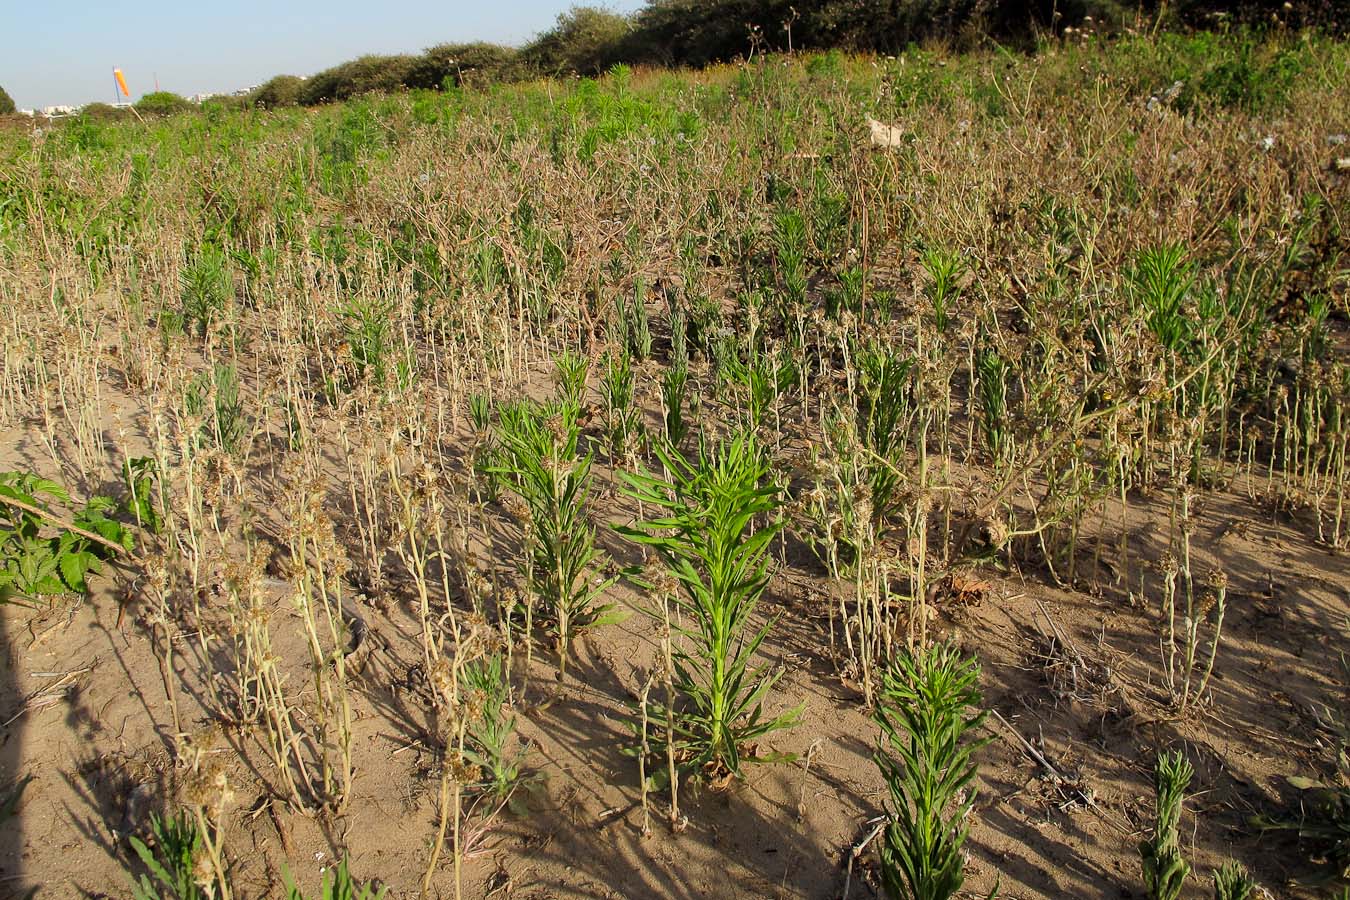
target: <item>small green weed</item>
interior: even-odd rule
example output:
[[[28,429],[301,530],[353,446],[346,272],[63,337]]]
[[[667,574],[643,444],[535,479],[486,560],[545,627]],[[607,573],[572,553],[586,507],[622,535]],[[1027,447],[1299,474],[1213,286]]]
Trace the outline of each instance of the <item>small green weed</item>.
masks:
[[[918,900],[945,900],[955,895],[964,884],[964,843],[969,827],[968,819],[974,800],[975,752],[989,741],[971,737],[987,713],[978,711],[981,701],[978,688],[979,664],[974,658],[963,658],[955,646],[941,643],[921,652],[900,654],[884,677],[876,718],[885,741],[873,757],[889,787],[891,803],[881,854],[883,883],[890,897]]]
[[[542,601],[557,630],[560,678],[565,675],[570,643],[577,629],[615,620],[607,614],[612,606],[597,606],[597,601],[613,581],[595,575],[602,553],[594,544],[594,527],[588,520],[592,456],[579,453],[579,411],[576,404],[565,402],[541,406],[525,402],[503,408],[500,423],[502,462],[494,469],[526,505],[527,575],[531,591]]]
[[[192,815],[185,811],[167,820],[152,814],[151,821],[154,849],[135,836],[128,838],[131,846],[154,880],[143,874],[133,885],[133,900],[209,900],[217,896],[218,883],[207,856],[202,836]]]
[[[1231,861],[1226,863],[1217,870],[1214,876],[1215,900],[1251,900],[1256,890],[1256,884],[1244,867],[1237,863]]]
[[[1193,768],[1180,752],[1159,753],[1155,767],[1156,816],[1153,836],[1139,844],[1145,887],[1149,900],[1178,900],[1191,867],[1181,855],[1179,826],[1185,792],[1193,775]]]
[[[197,436],[198,446],[214,446],[231,456],[237,456],[242,452],[249,425],[246,419],[236,370],[233,365],[217,364],[213,371],[200,373],[189,385],[184,404],[187,414],[204,419]]]
[[[109,559],[120,548],[129,551],[134,545],[134,537],[121,523],[110,517],[118,506],[111,498],[93,497],[83,507],[68,513],[58,513],[51,504],[72,505],[71,497],[59,484],[30,473],[0,472],[0,597],[9,591],[32,597],[70,592],[83,594],[88,591],[87,575],[100,572],[100,563]]]
[[[710,448],[704,445],[692,460],[671,448],[655,448],[668,476],[624,473],[626,495],[665,515],[616,528],[622,535],[657,552],[677,588],[671,602],[691,623],[675,630],[691,642],[693,650],[674,650],[674,682],[681,702],[673,714],[674,732],[663,739],[674,743],[681,768],[701,771],[714,780],[742,774],[742,763],[782,758],[756,755],[751,745],[769,733],[797,724],[801,707],[771,718],[764,717],[764,700],[783,673],[750,667],[754,654],[773,626],[772,621],[749,633],[749,620],[769,581],[769,543],[780,530],[778,488],[766,483],[769,467],[754,437],[745,434]],[[653,701],[648,713],[652,721],[666,721],[666,707]],[[657,589],[650,579],[634,578],[642,587]]]
[[[306,896],[291,879],[288,872],[284,877],[286,893],[286,900],[381,900],[387,895],[387,887],[375,888],[371,883],[359,884],[351,876],[345,856],[333,867],[324,873],[319,893],[312,897]]]
[[[653,346],[653,339],[646,302],[647,289],[644,281],[640,278],[635,280],[631,300],[625,301],[623,294],[616,295],[615,321],[616,337],[617,343],[639,362],[650,358]]]
[[[964,264],[959,254],[941,248],[929,248],[922,256],[922,264],[930,279],[929,298],[933,314],[933,322],[936,329],[940,334],[946,332],[951,322],[953,306],[960,296],[959,280],[964,270]]]
[[[157,463],[153,457],[139,457],[126,460],[123,465],[123,477],[128,489],[128,496],[125,504],[129,513],[135,518],[138,526],[156,534],[160,532],[163,521],[156,502],[158,475]]]
[[[205,339],[213,328],[219,325],[225,320],[234,297],[233,277],[228,254],[213,244],[203,244],[180,273],[180,320],[183,327],[195,330],[199,338]]]
[[[464,758],[470,763],[479,767],[484,776],[483,789],[498,801],[509,803],[514,811],[524,813],[524,799],[517,795],[518,789],[524,786],[527,790],[539,783],[539,778],[527,779],[523,767],[525,749],[516,747],[516,717],[510,706],[509,686],[501,654],[493,654],[468,663],[463,672],[463,684],[468,693],[470,708],[476,712],[467,726],[468,745],[464,751]]]

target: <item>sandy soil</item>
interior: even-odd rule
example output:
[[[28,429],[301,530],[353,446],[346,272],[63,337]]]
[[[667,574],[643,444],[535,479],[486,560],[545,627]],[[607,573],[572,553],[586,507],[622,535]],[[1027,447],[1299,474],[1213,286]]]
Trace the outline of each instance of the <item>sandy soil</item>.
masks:
[[[1197,573],[1219,566],[1230,576],[1228,615],[1209,702],[1180,720],[1168,712],[1159,678],[1157,575],[1138,563],[1159,556],[1167,533],[1167,508],[1159,498],[1133,497],[1127,516],[1108,506],[1106,533],[1081,541],[1078,584],[1057,586],[1047,573],[982,570],[975,591],[939,597],[940,626],[980,656],[992,743],[980,754],[979,794],[969,846],[968,895],[1099,898],[1142,897],[1136,847],[1152,815],[1150,762],[1157,747],[1184,747],[1197,772],[1184,822],[1189,859],[1203,876],[1228,857],[1244,861],[1275,896],[1300,896],[1287,882],[1300,868],[1287,842],[1256,834],[1249,819],[1286,797],[1285,775],[1325,775],[1332,736],[1316,712],[1347,700],[1339,659],[1350,632],[1350,573],[1343,559],[1311,540],[1311,522],[1276,512],[1239,483],[1199,499],[1193,543]],[[780,617],[763,655],[788,670],[772,705],[807,704],[801,726],[772,738],[771,748],[800,755],[796,763],[759,766],[729,791],[686,788],[681,827],[671,829],[663,796],[650,797],[650,834],[641,834],[644,815],[626,712],[656,654],[653,629],[641,615],[583,637],[557,700],[540,705],[556,671],[550,660],[535,660],[534,695],[521,710],[520,727],[541,786],[529,796],[529,812],[475,817],[462,879],[465,898],[875,897],[875,846],[850,863],[850,847],[867,836],[883,809],[884,787],[870,759],[878,732],[830,655],[826,621],[834,590],[811,560],[794,547],[760,612]],[[126,839],[175,790],[172,719],[135,573],[115,573],[86,600],[1,608],[0,770],[33,776],[14,817],[0,827],[0,893],[54,897],[127,896],[130,853]],[[243,897],[275,893],[285,866],[310,885],[345,847],[358,877],[382,879],[394,897],[415,896],[435,828],[436,764],[423,739],[427,700],[417,685],[418,646],[411,606],[393,595],[361,604],[371,630],[355,675],[356,787],[347,817],[323,820],[290,812],[254,788],[240,791],[225,838]],[[237,785],[266,784],[247,731],[211,723],[202,710],[206,649],[185,629],[173,662],[185,733],[234,770]],[[13,432],[0,468],[53,468],[27,432]],[[627,515],[616,497],[602,490],[598,519],[613,522]],[[270,601],[283,635],[290,612],[279,579]],[[438,896],[453,897],[453,871],[447,859],[435,883]],[[633,551],[604,529],[600,539],[620,562]],[[278,650],[303,670],[299,643]],[[1123,532],[1130,561],[1120,560]]]

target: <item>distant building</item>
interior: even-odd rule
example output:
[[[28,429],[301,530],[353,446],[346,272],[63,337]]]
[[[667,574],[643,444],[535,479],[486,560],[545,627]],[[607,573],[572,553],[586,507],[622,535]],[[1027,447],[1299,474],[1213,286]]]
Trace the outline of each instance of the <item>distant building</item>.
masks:
[[[75,115],[79,110],[74,106],[68,105],[52,105],[41,108],[41,114],[46,117],[53,118]]]

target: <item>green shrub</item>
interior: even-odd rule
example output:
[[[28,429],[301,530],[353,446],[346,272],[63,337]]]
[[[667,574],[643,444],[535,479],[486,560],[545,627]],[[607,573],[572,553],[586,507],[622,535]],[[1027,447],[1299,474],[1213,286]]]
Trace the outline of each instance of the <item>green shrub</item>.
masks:
[[[88,104],[81,108],[80,116],[74,121],[78,122],[82,120],[92,123],[123,121],[132,118],[132,114],[126,107],[117,107],[110,104],[96,102]]]
[[[1278,42],[1264,39],[1259,32],[1244,29],[1232,34],[1201,32],[1189,35],[1167,34],[1158,41],[1156,52],[1167,69],[1167,78],[1183,85],[1176,102],[1179,109],[1186,111],[1212,106],[1258,112],[1279,108],[1285,104],[1290,93],[1309,64],[1307,46],[1283,46]]]
[[[16,110],[16,106],[13,100],[7,92],[0,86],[0,115],[9,114],[13,114]]]
[[[194,105],[180,95],[166,91],[156,91],[144,95],[134,104],[134,108],[141,114],[163,116],[172,115],[194,109]]]
[[[521,54],[528,64],[542,73],[550,75],[565,74],[597,75],[623,60],[620,44],[631,28],[630,20],[625,16],[601,8],[577,6],[559,15],[555,27],[540,35],[522,49]]]
[[[316,129],[315,141],[320,163],[318,174],[319,184],[326,193],[338,194],[364,177],[360,164],[363,159],[388,144],[387,130],[368,103],[354,102],[341,107],[340,115],[321,123]]]
[[[814,78],[826,79],[837,77],[843,74],[844,68],[844,56],[837,50],[831,50],[827,52],[812,56],[806,61],[806,71]]]
[[[270,79],[253,91],[249,98],[252,105],[267,109],[272,109],[299,105],[306,80],[293,75],[279,75]]]
[[[404,82],[408,88],[434,89],[472,85],[481,86],[494,83],[515,81],[522,77],[524,70],[517,51],[513,48],[485,42],[440,44],[429,48],[412,64]]]
[[[367,55],[320,72],[305,81],[299,95],[299,102],[306,106],[347,99],[371,92],[389,92],[397,90],[403,86],[417,61],[416,57],[405,55],[386,56]]]

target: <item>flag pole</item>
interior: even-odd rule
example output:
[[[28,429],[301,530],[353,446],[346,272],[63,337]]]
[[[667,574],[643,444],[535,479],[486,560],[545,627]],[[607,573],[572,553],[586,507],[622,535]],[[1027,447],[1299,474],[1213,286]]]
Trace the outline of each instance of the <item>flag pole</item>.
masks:
[[[113,72],[115,84],[121,95],[126,97],[129,101],[130,97],[129,87],[127,87],[125,79],[120,69],[114,68]],[[143,125],[145,121],[133,104],[128,103],[127,107]]]

